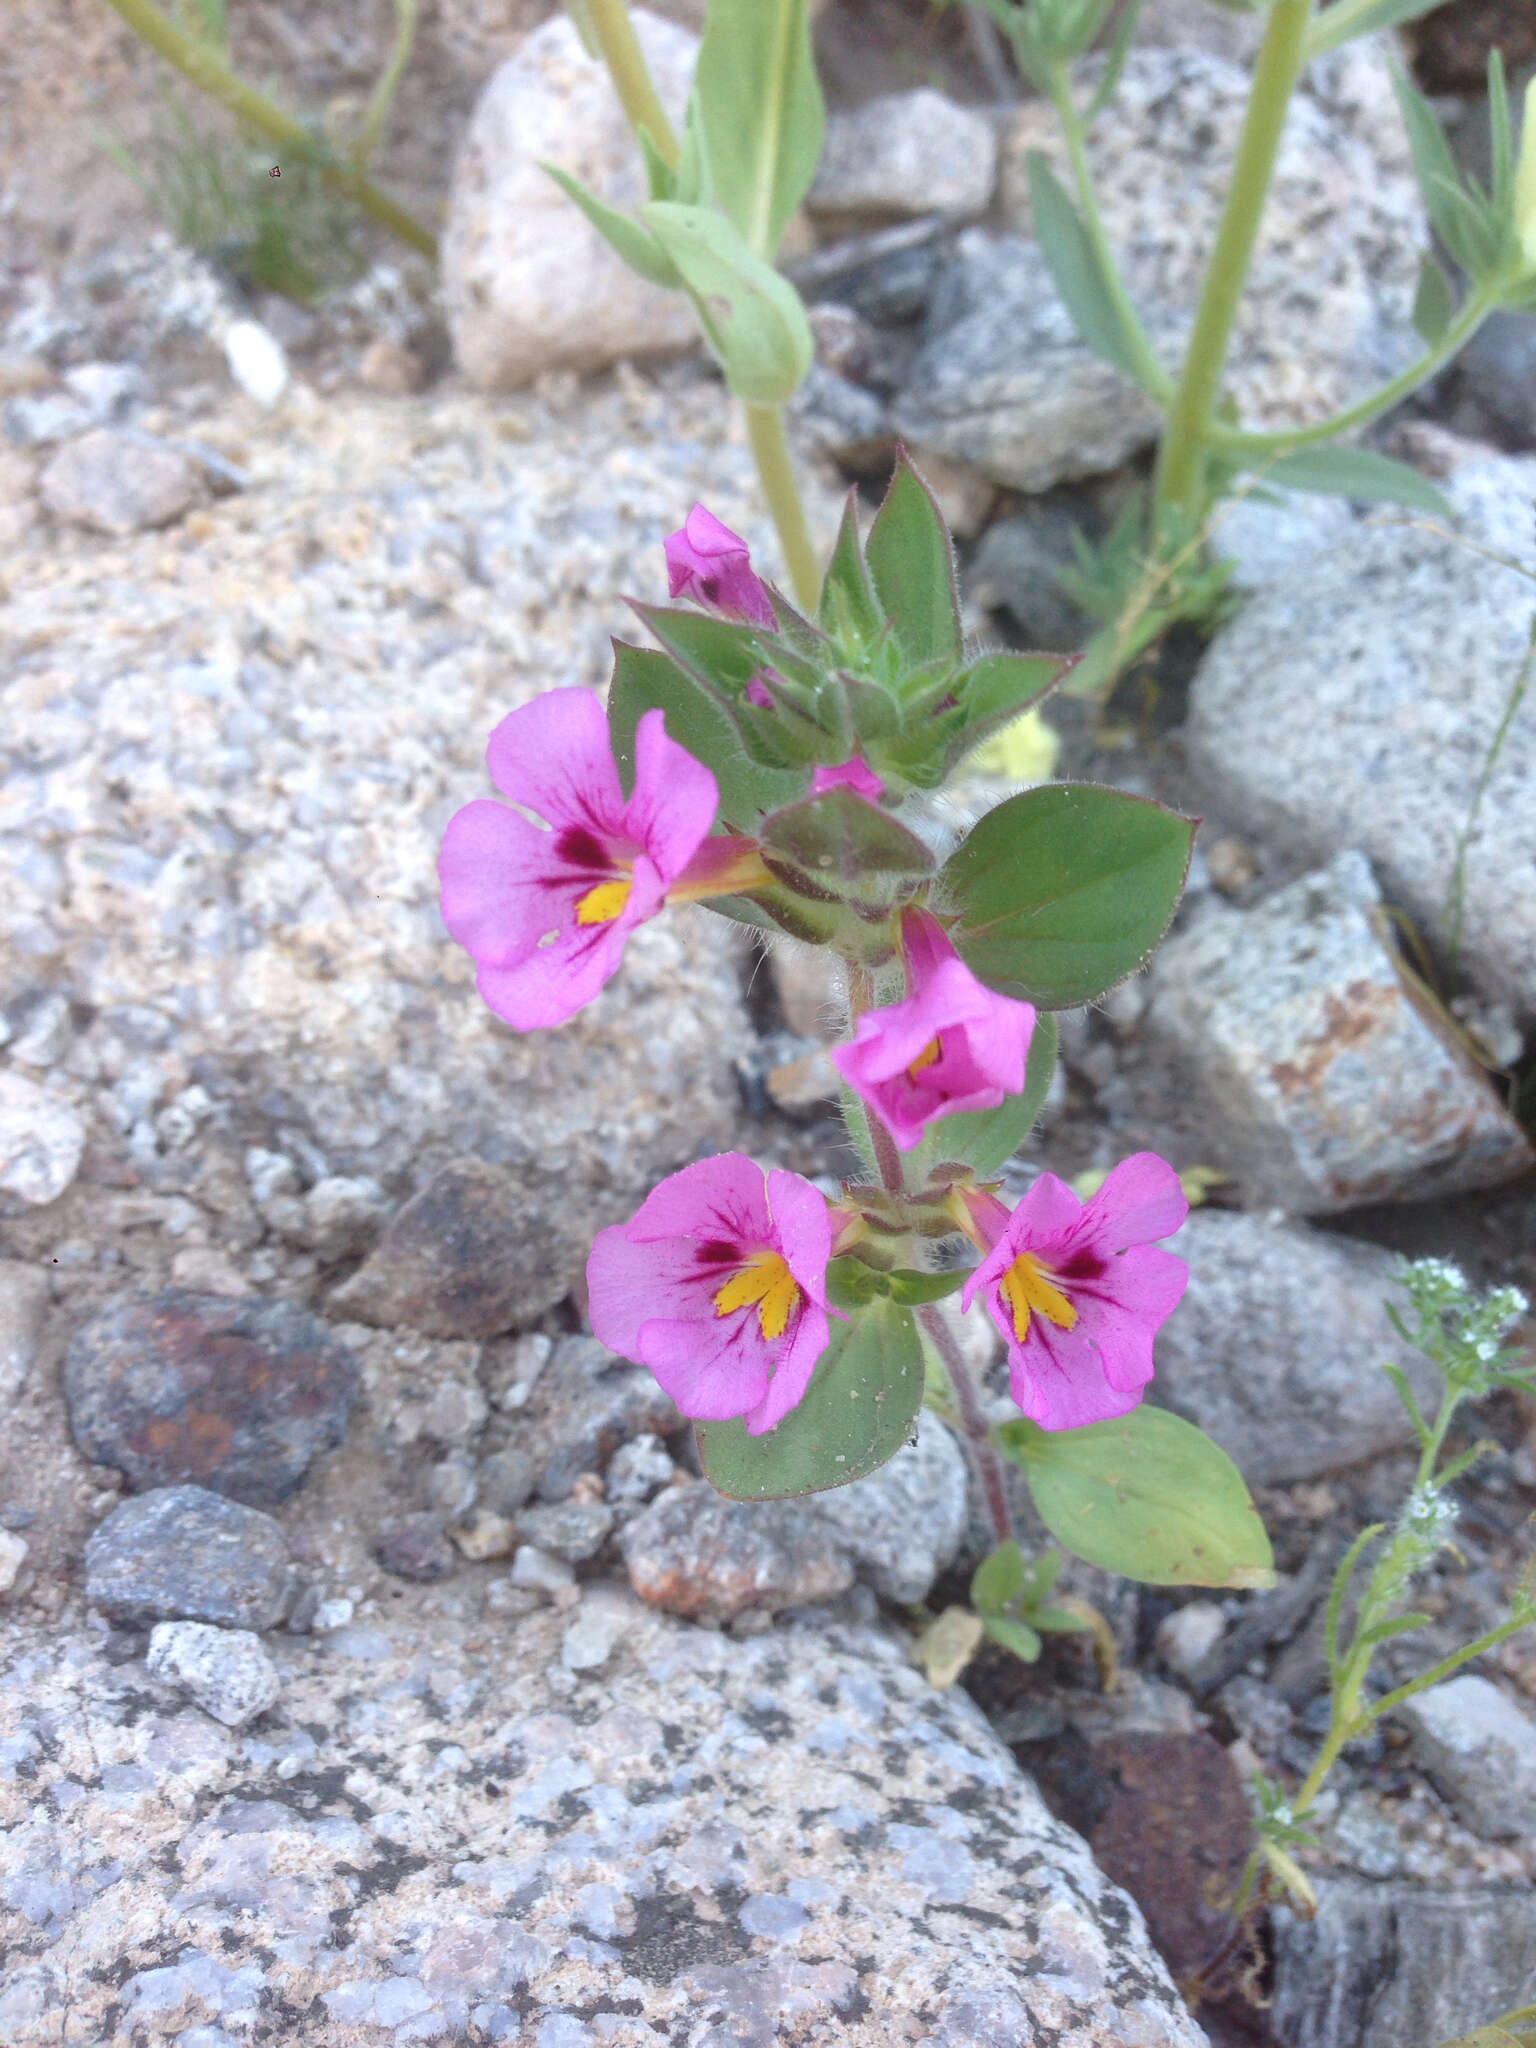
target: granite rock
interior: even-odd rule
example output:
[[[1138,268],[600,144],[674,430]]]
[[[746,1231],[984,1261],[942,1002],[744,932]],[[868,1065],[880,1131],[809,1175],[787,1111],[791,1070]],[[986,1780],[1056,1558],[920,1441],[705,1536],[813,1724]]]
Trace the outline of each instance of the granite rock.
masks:
[[[12,1259],[0,1259],[0,1402],[11,1403],[23,1391],[31,1371],[49,1299],[48,1277],[43,1268]]]
[[[241,1727],[276,1704],[282,1686],[277,1670],[257,1636],[246,1630],[220,1628],[196,1621],[161,1622],[152,1630],[145,1662],[150,1674],[177,1686],[212,1718],[227,1727]]]
[[[828,1526],[795,1501],[746,1502],[723,1499],[706,1480],[668,1489],[627,1525],[619,1539],[633,1588],[646,1602],[692,1620],[724,1621],[751,1609],[774,1611],[825,1601],[846,1590],[855,1582],[852,1562]]]
[[[968,1468],[964,1452],[945,1424],[929,1412],[920,1412],[915,1443],[904,1444],[887,1463],[868,1476],[795,1505],[830,1528],[836,1547],[851,1559],[860,1578],[884,1598],[901,1605],[923,1601],[938,1575],[958,1556],[967,1531]]]
[[[1316,863],[1350,847],[1365,853],[1388,900],[1407,911],[1433,948],[1449,948],[1448,902],[1459,837],[1529,644],[1531,582],[1451,539],[1398,520],[1360,528],[1295,576],[1264,588],[1214,640],[1193,682],[1185,741],[1193,794],[1287,857]],[[1466,856],[1461,962],[1481,997],[1536,1010],[1536,697],[1528,693],[1505,738]],[[1530,561],[1530,503],[1536,495],[1536,460],[1470,456],[1441,482],[1466,539],[1521,561]]]
[[[854,109],[835,111],[828,117],[824,146],[806,203],[811,211],[827,214],[972,215],[985,211],[990,202],[996,177],[998,146],[995,126],[983,113],[959,105],[929,87],[877,97]]]
[[[1433,1369],[1395,1336],[1384,1310],[1388,1301],[1400,1309],[1406,1298],[1392,1280],[1400,1261],[1379,1248],[1264,1217],[1202,1208],[1193,1212],[1170,1245],[1190,1266],[1187,1293],[1158,1335],[1152,1398],[1204,1428],[1232,1456],[1250,1483],[1301,1481],[1344,1467],[1413,1438],[1406,1415],[1378,1361],[1389,1360],[1403,1368],[1421,1401],[1432,1398]]]
[[[181,1485],[156,1489],[120,1503],[94,1531],[85,1549],[85,1591],[90,1602],[113,1620],[134,1626],[176,1618],[240,1630],[268,1630],[281,1618],[290,1586],[289,1552],[282,1527],[270,1516],[197,1486]]]
[[[1210,541],[1213,553],[1231,563],[1231,588],[1249,592],[1295,577],[1319,557],[1353,538],[1360,523],[1349,501],[1329,495],[1285,492],[1272,500],[1251,495],[1226,499],[1218,504],[1211,517]]]
[[[64,445],[44,469],[38,486],[44,504],[54,516],[114,537],[171,524],[203,495],[202,471],[190,455],[144,434],[99,427]]]
[[[588,1246],[564,1224],[558,1211],[530,1202],[526,1188],[505,1171],[475,1159],[461,1159],[446,1165],[391,1218],[370,1258],[330,1297],[332,1311],[385,1327],[403,1325],[440,1338],[487,1338],[526,1324],[562,1299],[582,1267]]]
[[[574,23],[561,14],[534,31],[494,74],[480,95],[455,166],[442,258],[445,299],[457,360],[471,382],[484,389],[513,387],[550,368],[597,369],[623,358],[687,349],[697,337],[687,296],[650,284],[631,271],[540,166],[552,162],[620,212],[629,213],[648,197],[641,156],[601,59],[587,55]],[[643,57],[663,105],[680,128],[699,39],[643,8],[632,15]]]
[[[90,1645],[47,1639],[17,1658],[18,1632],[0,1620],[0,1932],[12,1959],[0,1996],[0,2034],[12,2048],[57,2048],[62,2011],[85,2042],[127,2036],[204,2048],[201,2029],[244,2038],[256,2014],[315,2048],[454,2038],[554,2048],[792,2041],[864,2048],[926,2038],[960,2048],[1051,2038],[1058,2048],[1201,2048],[1202,2030],[1185,2012],[1132,1904],[1100,1875],[1080,1839],[1052,1818],[966,1695],[929,1689],[897,1639],[874,1627],[796,1625],[743,1642],[689,1628],[623,1597],[593,1609],[615,1632],[601,1668],[561,1664],[562,1644],[583,1618],[542,1609],[516,1622],[494,1667],[447,1611],[406,1612],[437,1595],[408,1593],[388,1625],[272,1643],[283,1684],[283,1720],[236,1731],[147,1694],[142,1666],[113,1667]]]
[[[43,1206],[58,1199],[74,1179],[85,1147],[86,1131],[80,1116],[68,1101],[19,1073],[0,1070],[0,1195],[10,1195],[30,1206]]]
[[[598,1554],[614,1527],[614,1510],[603,1502],[574,1500],[524,1509],[517,1519],[517,1531],[521,1540],[569,1563],[585,1562]]]
[[[8,1529],[0,1529],[0,1595],[8,1593],[15,1584],[31,1547],[24,1538]]]
[[[834,301],[877,323],[907,323],[922,315],[947,260],[950,236],[945,222],[929,218],[838,240],[789,266],[789,274],[809,306],[824,300]]]
[[[360,1379],[356,1357],[319,1320],[293,1305],[170,1290],[153,1297],[118,1302],[77,1332],[65,1357],[64,1382],[74,1439],[88,1457],[122,1470],[135,1489],[169,1486],[186,1479],[245,1503],[281,1503],[301,1485],[316,1458],[341,1443]]]
[[[1470,1827],[1490,1840],[1536,1836],[1536,1724],[1493,1682],[1479,1675],[1460,1675],[1430,1688],[1405,1704],[1400,1716],[1414,1733],[1417,1753],[1432,1777]]]
[[[647,1432],[620,1447],[611,1461],[606,1476],[605,1495],[610,1504],[641,1504],[670,1483],[677,1468],[661,1439]]]
[[[602,1473],[619,1446],[641,1435],[668,1436],[683,1424],[675,1404],[645,1368],[627,1364],[591,1338],[572,1336],[558,1342],[519,1414],[512,1446],[531,1458],[539,1474],[536,1489],[542,1501],[566,1501],[576,1480],[585,1473]]]
[[[1234,1180],[1246,1205],[1321,1214],[1389,1200],[1421,1200],[1498,1185],[1529,1171],[1536,1155],[1483,1072],[1401,978],[1385,940],[1390,931],[1369,864],[1360,853],[1351,851],[1242,912],[1213,901],[1192,929],[1166,943],[1155,956],[1146,1031],[1171,1048],[1198,1103],[1212,1156]]]

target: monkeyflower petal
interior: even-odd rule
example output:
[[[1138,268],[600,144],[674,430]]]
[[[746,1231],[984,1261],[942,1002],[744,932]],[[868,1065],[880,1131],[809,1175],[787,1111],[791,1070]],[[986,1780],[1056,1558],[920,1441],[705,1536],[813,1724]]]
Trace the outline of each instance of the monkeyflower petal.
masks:
[[[884,781],[856,754],[838,766],[818,766],[812,770],[811,794],[820,794],[835,787],[846,786],[870,803],[877,803],[885,788]]]
[[[719,802],[712,773],[666,735],[661,710],[646,711],[637,725],[634,792],[623,795],[602,706],[591,690],[575,687],[547,692],[503,719],[491,736],[486,755],[492,780],[504,795],[545,819],[545,831],[508,806],[486,798],[473,801],[449,819],[439,857],[442,913],[450,934],[476,960],[478,992],[495,1012],[519,1030],[559,1025],[589,1002],[618,968],[629,933],[673,898],[693,894],[685,872],[705,845]]]
[[[776,625],[776,614],[764,584],[751,569],[748,544],[700,504],[695,504],[683,527],[666,538],[665,549],[671,597],[687,597],[709,609],[771,628]]]
[[[767,1433],[802,1400],[828,1339],[829,1313],[825,1284],[833,1229],[827,1200],[808,1182],[787,1170],[764,1171],[743,1154],[728,1153],[693,1164],[658,1184],[629,1222],[598,1233],[587,1266],[591,1322],[597,1338],[613,1352],[646,1365],[683,1414],[703,1421],[740,1417],[751,1436]]]
[[[903,1152],[917,1147],[931,1121],[957,1112],[990,1110],[1024,1089],[1027,1058],[1036,1015],[1033,1006],[989,991],[965,966],[931,913],[909,909],[901,916],[901,940],[909,993],[901,1002],[859,1015],[852,1043],[833,1049],[832,1060],[845,1080],[880,1117]]]
[[[1011,1214],[1001,1202],[976,1187],[956,1190],[959,1215],[985,1254],[962,1291],[964,1309],[981,1293],[1008,1347],[1011,1394],[1024,1415],[1046,1430],[1071,1429],[1124,1414],[1138,1405],[1153,1374],[1153,1339],[1186,1291],[1188,1266],[1153,1242],[1179,1230],[1189,1211],[1174,1168],[1152,1152],[1142,1152],[1121,1161],[1085,1204],[1057,1176],[1043,1172]]]

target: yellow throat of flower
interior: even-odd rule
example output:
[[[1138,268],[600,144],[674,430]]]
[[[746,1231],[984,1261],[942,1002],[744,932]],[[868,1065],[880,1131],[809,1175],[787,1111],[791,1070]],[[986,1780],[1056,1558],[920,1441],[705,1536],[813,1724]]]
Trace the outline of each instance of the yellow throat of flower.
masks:
[[[1072,1331],[1079,1313],[1062,1292],[1047,1279],[1039,1263],[1031,1254],[1021,1254],[1008,1269],[1001,1282],[1000,1293],[1009,1308],[1017,1340],[1024,1342],[1032,1309],[1063,1330]]]
[[[774,1251],[763,1249],[749,1253],[742,1264],[714,1295],[715,1312],[718,1318],[743,1307],[756,1305],[762,1337],[769,1340],[782,1336],[792,1313],[800,1300],[800,1291],[783,1258]]]
[[[939,1038],[936,1034],[909,1065],[907,1071],[909,1078],[915,1081],[921,1072],[936,1062],[940,1054]]]
[[[576,907],[576,921],[579,926],[589,926],[612,922],[620,916],[626,907],[633,884],[631,875],[597,884],[580,898]]]

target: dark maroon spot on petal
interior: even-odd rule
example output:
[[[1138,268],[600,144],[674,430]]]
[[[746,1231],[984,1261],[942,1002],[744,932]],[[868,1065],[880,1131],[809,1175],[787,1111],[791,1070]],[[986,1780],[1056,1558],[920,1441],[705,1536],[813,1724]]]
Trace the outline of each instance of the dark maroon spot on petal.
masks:
[[[734,1262],[740,1257],[738,1245],[721,1240],[713,1240],[700,1245],[697,1252],[698,1259],[702,1264],[717,1265]]]
[[[572,865],[602,872],[608,871],[614,866],[610,853],[593,832],[583,826],[571,826],[563,829],[557,837],[556,852],[563,860]]]
[[[705,600],[712,603],[717,600],[719,589],[719,579],[711,576],[698,576],[696,580],[697,590]]]

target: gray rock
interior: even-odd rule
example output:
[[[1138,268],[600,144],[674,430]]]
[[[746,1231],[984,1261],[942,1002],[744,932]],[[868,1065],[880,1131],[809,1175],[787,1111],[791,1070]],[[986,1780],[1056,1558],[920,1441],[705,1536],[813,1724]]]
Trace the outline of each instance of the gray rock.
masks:
[[[87,1456],[122,1471],[138,1490],[189,1480],[245,1502],[273,1504],[285,1500],[302,1484],[315,1459],[341,1442],[360,1378],[355,1356],[318,1320],[293,1304],[167,1290],[145,1300],[122,1300],[78,1330],[66,1354],[63,1376],[74,1439]]]
[[[359,1250],[372,1239],[383,1223],[390,1207],[382,1187],[370,1176],[326,1175],[316,1182],[304,1198],[304,1223],[302,1241],[326,1258],[338,1258]]]
[[[628,268],[540,166],[552,162],[625,214],[648,197],[642,160],[602,61],[585,53],[575,26],[562,14],[533,32],[493,75],[480,95],[455,167],[442,253],[444,295],[457,360],[473,384],[485,389],[515,386],[550,368],[596,369],[624,357],[679,351],[693,344],[697,331],[686,295],[647,283]],[[669,117],[680,126],[698,47],[695,35],[640,8],[632,16],[646,65]]]
[[[974,215],[987,209],[996,179],[998,144],[995,126],[986,116],[927,88],[877,97],[855,109],[836,111],[828,117],[824,146],[806,203],[810,211],[828,214]]]
[[[647,1433],[620,1447],[610,1463],[606,1477],[605,1494],[610,1503],[643,1503],[671,1481],[677,1468],[665,1446],[657,1436]]]
[[[245,1630],[217,1628],[200,1622],[176,1621],[159,1623],[152,1631],[145,1663],[152,1675],[176,1684],[205,1712],[227,1727],[240,1727],[275,1705],[282,1689],[278,1671],[257,1636]]]
[[[646,1369],[619,1360],[594,1339],[572,1336],[559,1341],[520,1413],[515,1446],[531,1457],[540,1473],[537,1490],[541,1500],[565,1501],[578,1477],[585,1473],[602,1473],[619,1446],[641,1435],[668,1436],[683,1424],[675,1405]]]
[[[1011,617],[1019,645],[1046,650],[1073,650],[1083,645],[1093,625],[1057,581],[1060,572],[1075,566],[1072,538],[1075,529],[1093,533],[1086,506],[1063,496],[1038,500],[1022,515],[995,521],[984,533],[972,561],[967,586],[972,601],[984,609],[1006,611]]]
[[[724,1621],[751,1609],[774,1611],[828,1600],[852,1586],[855,1575],[851,1561],[826,1524],[795,1501],[740,1502],[723,1499],[708,1482],[702,1480],[669,1489],[624,1528],[620,1541],[633,1588],[648,1603],[693,1620]]]
[[[475,1507],[451,1527],[448,1533],[461,1554],[472,1561],[479,1562],[511,1555],[516,1547],[516,1524],[505,1516],[483,1507]]]
[[[476,1498],[481,1506],[496,1515],[510,1516],[523,1506],[533,1493],[538,1473],[533,1460],[523,1451],[509,1447],[482,1460],[476,1472]]]
[[[937,1695],[911,1665],[904,1642],[874,1627],[782,1628],[744,1642],[690,1628],[625,1598],[602,1610],[620,1629],[602,1668],[561,1668],[570,1615],[540,1610],[509,1628],[488,1665],[479,1618],[395,1613],[349,1656],[296,1650],[284,1678],[283,1719],[234,1738],[199,1716],[146,1703],[142,1670],[112,1668],[91,1644],[50,1640],[0,1666],[0,1770],[27,1768],[0,1842],[0,1892],[12,1917],[0,2026],[9,2048],[57,2048],[61,2012],[82,2040],[249,2032],[243,2014],[301,2012],[305,2048],[347,2048],[367,2038],[572,2044],[837,2042],[840,2048],[885,2048],[918,2028],[949,2047],[1200,2048],[1202,2031],[1184,2010],[1134,1908],[1098,1871],[1080,1839],[1053,1818],[963,1690]]]
[[[1536,1836],[1536,1724],[1488,1678],[1464,1674],[1427,1689],[1400,1708],[1401,1718],[1413,1729],[1418,1756],[1469,1827],[1492,1840]]]
[[[830,298],[876,323],[905,323],[923,313],[947,260],[950,236],[946,222],[929,218],[840,240],[789,265],[789,274],[808,303]]]
[[[602,1601],[590,1597],[566,1630],[561,1643],[560,1658],[563,1668],[576,1673],[600,1670],[607,1662],[622,1632],[626,1618],[623,1609],[610,1600]]]
[[[575,1569],[568,1561],[554,1557],[531,1544],[520,1545],[515,1553],[509,1579],[514,1588],[543,1593],[554,1599],[575,1587]]]
[[[0,1070],[0,1193],[13,1196],[30,1206],[43,1206],[57,1199],[74,1180],[84,1149],[87,1131],[78,1113],[66,1100],[20,1074]]]
[[[392,1217],[371,1257],[330,1298],[333,1311],[383,1327],[406,1326],[440,1338],[487,1338],[529,1322],[562,1299],[580,1271],[588,1247],[549,1209],[533,1204],[515,1176],[475,1159],[460,1159],[446,1165]]]
[[[115,538],[172,523],[204,494],[200,466],[184,452],[146,435],[99,427],[64,445],[44,469],[38,484],[44,505],[56,516]]]
[[[1519,1890],[1432,1891],[1413,1886],[1324,1879],[1318,1883],[1319,1909],[1314,1921],[1300,1922],[1284,1911],[1276,1916],[1276,1974],[1271,2024],[1289,2048],[1406,2048],[1406,2044],[1430,2044],[1463,2034],[1530,2000],[1536,1963],[1536,1940],[1528,1891]]]
[[[378,1562],[393,1575],[414,1582],[433,1582],[446,1577],[454,1570],[459,1560],[446,1532],[442,1514],[437,1511],[420,1511],[387,1520],[376,1533],[373,1549]]]
[[[1266,588],[1216,637],[1194,680],[1185,740],[1196,795],[1290,857],[1318,862],[1353,846],[1370,859],[1387,899],[1405,909],[1434,948],[1449,946],[1448,904],[1459,836],[1527,650],[1532,606],[1530,581],[1451,540],[1397,521],[1362,527],[1295,577]],[[1536,1009],[1536,693],[1530,693],[1506,736],[1467,855],[1461,961],[1482,996]],[[1467,538],[1518,560],[1529,560],[1536,460],[1469,459],[1442,483]]]
[[[1455,361],[1453,424],[1468,435],[1495,439],[1515,450],[1536,449],[1536,314],[1500,310],[1492,314]]]
[[[603,1502],[569,1501],[525,1509],[517,1519],[517,1530],[521,1539],[547,1553],[571,1563],[583,1562],[597,1555],[614,1527],[614,1510]]]
[[[1420,352],[1410,317],[1420,252],[1428,246],[1428,228],[1394,107],[1384,44],[1356,45],[1315,70],[1291,101],[1264,219],[1238,314],[1225,385],[1248,423],[1270,429],[1305,424],[1358,399]],[[1139,307],[1187,319],[1195,307],[1227,189],[1251,82],[1246,67],[1198,49],[1140,48],[1130,52],[1109,114],[1092,125],[1086,148],[1106,231],[1129,293]],[[1032,233],[1026,158],[1038,149],[1070,191],[1072,181],[1060,127],[1046,99],[1021,104],[1003,141],[1000,204],[1012,227]],[[1096,55],[1073,67],[1075,90],[1091,94],[1106,60]]]
[[[196,1485],[159,1488],[123,1502],[102,1521],[87,1543],[85,1591],[89,1601],[116,1622],[141,1625],[173,1618],[237,1629],[267,1630],[281,1618],[288,1590],[289,1554],[283,1530],[272,1517]]]
[[[1402,982],[1386,945],[1379,893],[1365,857],[1352,850],[1244,912],[1213,901],[1192,929],[1164,945],[1155,957],[1146,1030],[1171,1047],[1188,1076],[1212,1150],[1250,1207],[1278,1206],[1306,1213],[1326,1213],[1387,1200],[1420,1200],[1497,1185],[1530,1170],[1536,1155],[1481,1070]]]
[[[788,411],[809,443],[854,475],[878,475],[883,464],[888,468],[894,449],[894,433],[885,404],[874,392],[817,362],[812,367],[789,403]]]
[[[1252,495],[1220,501],[1211,518],[1210,541],[1213,552],[1232,563],[1231,585],[1234,590],[1253,591],[1298,575],[1312,561],[1355,536],[1359,523],[1350,502],[1337,497],[1296,492],[1271,500]]]
[[[1184,1298],[1157,1336],[1153,1398],[1204,1428],[1232,1456],[1250,1482],[1289,1482],[1332,1472],[1411,1439],[1411,1427],[1379,1361],[1390,1360],[1405,1370],[1421,1402],[1432,1397],[1433,1370],[1394,1335],[1383,1305],[1407,1299],[1391,1281],[1399,1260],[1378,1248],[1257,1216],[1203,1209],[1193,1212],[1169,1247],[1188,1262],[1191,1277]]]
[[[924,1600],[937,1577],[958,1555],[967,1530],[968,1470],[965,1455],[953,1435],[938,1418],[924,1411],[919,1417],[916,1444],[907,1444],[876,1473],[798,1504],[802,1512],[830,1527],[836,1548],[851,1558],[859,1576],[884,1598],[903,1605]]]
[[[10,1259],[0,1259],[0,1402],[13,1402],[21,1394],[30,1375],[49,1297],[48,1275],[41,1267]]]

